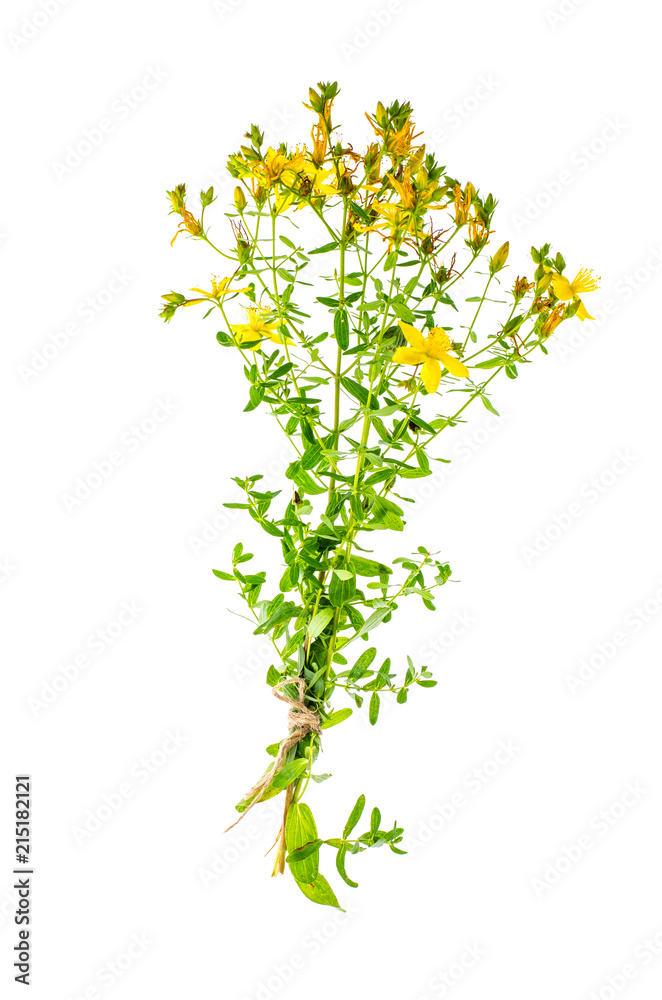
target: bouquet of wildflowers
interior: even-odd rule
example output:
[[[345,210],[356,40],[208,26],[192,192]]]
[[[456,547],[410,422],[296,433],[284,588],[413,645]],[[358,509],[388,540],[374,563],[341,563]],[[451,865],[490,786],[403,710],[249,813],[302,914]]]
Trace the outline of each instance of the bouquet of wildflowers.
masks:
[[[305,797],[309,784],[330,776],[314,773],[326,730],[364,709],[374,725],[385,697],[404,705],[413,689],[435,685],[426,665],[382,659],[368,639],[408,601],[420,601],[433,612],[438,591],[452,578],[449,563],[423,544],[388,563],[378,556],[382,532],[404,533],[410,482],[431,475],[441,434],[459,423],[473,402],[496,414],[490,395],[496,377],[516,379],[561,323],[573,317],[591,319],[581,296],[599,287],[591,272],[581,269],[570,282],[562,254],[551,255],[549,244],[531,250],[531,275],[506,278],[509,243],[491,249],[496,200],[450,174],[425,147],[408,103],[379,104],[367,117],[370,140],[357,151],[332,123],[337,83],[321,83],[308,93],[313,122],[309,144],[265,149],[262,131],[254,124],[227,166],[237,185],[229,218],[233,237],[225,250],[212,243],[205,213],[215,199],[213,189],[201,192],[198,216],[189,209],[183,183],[168,193],[172,211],[182,219],[177,231],[208,244],[223,274],[204,287],[164,295],[163,318],[168,322],[182,308],[199,305],[213,321],[217,342],[230,352],[248,382],[245,412],[264,407],[282,430],[294,454],[281,490],[263,490],[260,472],[234,479],[244,498],[226,506],[242,509],[282,549],[283,571],[279,581],[252,567],[253,555],[237,543],[227,568],[214,570],[215,576],[234,585],[254,621],[254,634],[268,636],[274,651],[265,681],[288,707],[286,738],[268,745],[265,770],[236,806],[241,816],[268,799],[282,794],[283,815],[275,846],[274,875],[288,868],[301,892],[314,902],[339,906],[335,893],[320,871],[320,860],[330,849],[341,879],[356,887],[346,868],[347,857],[381,845],[401,855],[402,827],[384,824],[378,807],[361,826],[366,800],[362,794],[336,837],[321,837]]]

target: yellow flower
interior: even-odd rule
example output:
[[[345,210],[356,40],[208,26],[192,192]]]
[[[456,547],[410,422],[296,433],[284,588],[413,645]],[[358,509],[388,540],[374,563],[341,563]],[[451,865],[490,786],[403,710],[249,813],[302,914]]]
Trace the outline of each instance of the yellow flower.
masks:
[[[372,116],[366,113],[367,118],[374,130],[376,135],[382,139],[385,147],[392,159],[409,155],[415,147],[413,145],[414,140],[423,133],[414,133],[415,125],[411,120],[411,110],[402,120],[399,128],[389,121],[388,114],[379,102],[376,115]]]
[[[219,280],[214,276],[211,281],[212,287],[210,291],[205,290],[197,287],[191,287],[191,291],[199,292],[205,298],[198,298],[187,300],[183,305],[188,306],[201,303],[210,300],[220,300],[224,295],[246,292],[250,290],[249,288],[233,288],[229,287],[232,281],[232,277],[226,277]]]
[[[389,174],[388,179],[400,198],[400,205],[405,209],[411,209],[415,208],[417,201],[416,191],[412,182],[409,168],[407,167],[404,172],[402,181],[397,180],[393,175]]]
[[[257,165],[255,171],[264,182],[269,186],[279,179],[281,175],[288,165],[288,157],[284,154],[269,147],[266,152],[263,161]]]
[[[318,123],[312,127],[311,133],[311,137],[313,144],[313,150],[311,156],[313,163],[318,166],[322,164],[326,157],[328,142],[327,130],[325,122],[325,115],[318,113]],[[330,111],[331,101],[327,102]]]
[[[273,209],[275,214],[278,215],[286,211],[292,204],[294,200],[294,195],[288,191],[278,191],[275,196]]]
[[[389,153],[398,156],[405,156],[411,152],[413,140],[417,137],[414,133],[415,126],[409,116],[402,127],[397,131],[386,137],[386,146]]]
[[[364,229],[365,232],[382,229],[388,231],[391,242],[397,232],[416,234],[417,230],[417,219],[413,212],[395,203],[386,203],[374,202],[372,208],[383,219]]]
[[[389,173],[385,176],[400,200],[394,202],[374,200],[371,204],[372,210],[383,218],[368,227],[362,227],[364,232],[384,230],[389,234],[389,239],[392,244],[397,234],[421,236],[427,210],[441,207],[429,204],[441,195],[436,183],[429,181],[427,172],[422,167],[412,179],[409,167],[405,167],[401,181]],[[382,193],[382,189],[369,184],[366,189]]]
[[[460,226],[466,224],[469,220],[469,214],[474,196],[476,192],[471,182],[468,182],[463,192],[459,184],[456,184],[454,190],[454,206],[456,223]]]
[[[452,346],[451,340],[442,328],[432,328],[426,338],[422,333],[407,323],[399,320],[399,325],[410,346],[397,348],[393,355],[393,361],[398,364],[423,365],[421,376],[426,390],[430,393],[436,392],[441,378],[440,360],[450,374],[460,377],[469,377],[469,372],[465,365],[449,352]]]
[[[251,157],[235,155],[229,158],[236,176],[243,177],[249,177],[261,187],[270,189],[280,181],[290,186],[294,183],[298,172],[302,169],[306,152],[306,146],[286,154],[269,146],[262,158],[257,158],[254,153]]]
[[[245,344],[253,351],[259,349],[261,339],[268,339],[279,344],[291,344],[295,343],[287,336],[284,340],[278,332],[279,323],[267,323],[264,319],[269,311],[260,307],[248,307],[247,312],[248,322],[243,324],[233,324],[231,328],[236,336],[239,345]]]
[[[303,173],[310,179],[313,191],[330,196],[339,194],[334,169],[323,169],[315,164],[315,162],[307,161],[302,165]]]
[[[554,293],[559,300],[568,301],[583,294],[595,291],[599,288],[599,278],[595,278],[591,270],[582,267],[571,283],[564,275],[553,272],[551,279]],[[588,312],[580,297],[580,304],[576,315],[581,320],[594,319]]]
[[[565,305],[557,305],[548,315],[541,328],[541,335],[546,338],[550,336],[559,324],[563,321],[566,309]]]
[[[202,231],[202,228],[200,224],[194,217],[191,212],[184,207],[182,207],[180,213],[182,217],[182,221],[179,226],[171,242],[171,246],[173,245],[178,235],[182,232],[187,231],[193,236],[199,236]]]

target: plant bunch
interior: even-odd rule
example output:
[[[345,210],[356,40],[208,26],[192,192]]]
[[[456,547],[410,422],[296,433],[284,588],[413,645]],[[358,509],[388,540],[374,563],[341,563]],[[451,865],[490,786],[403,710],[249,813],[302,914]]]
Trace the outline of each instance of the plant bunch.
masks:
[[[410,599],[434,612],[436,594],[451,578],[449,563],[424,544],[388,562],[374,554],[383,532],[404,532],[409,483],[431,475],[439,435],[463,421],[463,414],[474,401],[496,414],[489,392],[498,375],[515,380],[563,321],[590,318],[581,296],[599,287],[591,272],[582,269],[570,282],[562,254],[550,255],[550,244],[531,249],[532,275],[506,280],[509,243],[491,252],[495,198],[450,175],[420,140],[409,103],[379,104],[367,118],[370,133],[360,152],[341,137],[333,120],[337,83],[319,83],[306,104],[314,117],[309,143],[265,148],[263,133],[253,124],[227,167],[237,184],[229,216],[232,235],[230,246],[221,250],[211,241],[204,211],[215,201],[213,189],[201,192],[198,216],[188,208],[184,183],[168,192],[172,211],[182,220],[177,231],[208,244],[222,263],[208,286],[164,295],[163,318],[168,321],[182,308],[201,306],[215,320],[217,343],[235,355],[248,383],[245,413],[262,407],[276,421],[294,454],[281,490],[262,489],[260,471],[234,479],[244,497],[225,506],[241,509],[282,547],[283,572],[279,582],[248,566],[254,557],[238,543],[228,566],[213,573],[236,586],[254,621],[254,634],[269,636],[275,656],[265,680],[290,707],[288,737],[269,746],[266,772],[235,807],[240,813],[276,795],[284,796],[283,821],[277,838],[274,874],[290,869],[298,887],[312,901],[338,906],[337,898],[318,867],[322,847],[334,849],[337,871],[348,885],[356,886],[346,872],[346,856],[383,844],[399,855],[403,830],[396,824],[384,826],[376,807],[364,834],[355,835],[366,801],[361,795],[338,838],[320,839],[305,795],[309,785],[330,776],[313,773],[325,731],[348,718],[352,707],[333,708],[340,694],[377,723],[382,697],[404,704],[413,688],[435,685],[427,666],[394,664],[373,646],[355,648]]]

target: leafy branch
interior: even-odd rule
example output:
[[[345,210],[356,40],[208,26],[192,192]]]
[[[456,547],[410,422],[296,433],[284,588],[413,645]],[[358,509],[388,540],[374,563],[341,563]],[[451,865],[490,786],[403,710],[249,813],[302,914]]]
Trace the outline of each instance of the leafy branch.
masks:
[[[233,477],[242,497],[224,505],[242,511],[280,548],[283,566],[278,582],[248,567],[254,556],[237,543],[227,569],[214,570],[216,577],[235,584],[255,634],[268,636],[275,653],[265,681],[290,707],[287,738],[267,747],[266,772],[236,806],[240,816],[263,800],[284,794],[283,818],[276,842],[275,874],[290,870],[301,892],[316,903],[340,905],[318,866],[322,847],[335,848],[337,873],[351,887],[346,857],[385,844],[397,855],[403,831],[396,824],[383,831],[379,809],[373,809],[368,831],[352,837],[366,802],[361,795],[340,838],[320,839],[305,794],[330,775],[312,773],[326,732],[366,706],[370,724],[377,724],[383,697],[404,705],[413,689],[436,685],[426,665],[379,656],[376,645],[352,651],[412,598],[434,613],[439,590],[452,579],[449,563],[424,545],[387,563],[374,554],[383,532],[405,532],[411,482],[431,476],[435,462],[449,461],[436,450],[441,433],[458,426],[473,402],[497,414],[490,392],[498,375],[515,380],[563,321],[590,318],[581,296],[597,288],[597,280],[585,269],[569,281],[564,258],[547,244],[531,250],[532,274],[505,284],[510,244],[490,252],[496,199],[453,177],[419,141],[408,102],[379,103],[368,119],[372,134],[360,153],[342,139],[332,119],[338,84],[322,83],[310,89],[306,106],[315,116],[309,145],[265,147],[263,132],[253,124],[227,166],[237,185],[229,217],[230,246],[222,251],[211,238],[207,210],[215,200],[213,189],[201,192],[198,218],[189,210],[184,183],[168,192],[172,212],[181,219],[177,233],[204,242],[231,273],[188,295],[173,290],[163,296],[162,318],[167,321],[190,306],[204,306],[204,319],[215,318],[217,344],[237,354],[248,388],[244,414],[263,409],[284,434],[294,453],[279,489],[264,489],[260,472]],[[351,700],[352,707],[333,708],[336,696]]]

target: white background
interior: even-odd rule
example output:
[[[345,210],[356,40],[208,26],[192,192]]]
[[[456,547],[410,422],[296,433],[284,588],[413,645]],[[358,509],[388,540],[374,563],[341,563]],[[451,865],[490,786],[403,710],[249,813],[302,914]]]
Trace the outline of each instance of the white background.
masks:
[[[3,662],[0,898],[2,995],[13,986],[11,798],[14,774],[29,770],[34,781],[34,987],[36,998],[290,998],[376,995],[401,1000],[445,995],[444,972],[457,998],[559,999],[658,996],[662,983],[662,936],[659,900],[661,809],[658,637],[662,592],[659,502],[660,267],[658,38],[645,1],[473,0],[458,6],[419,0],[386,3],[212,2],[8,0],[2,12],[4,139],[0,258],[3,309],[1,590]],[[358,716],[328,734],[322,761],[334,779],[312,790],[322,835],[336,835],[359,792],[407,828],[411,851],[405,859],[380,850],[349,860],[359,890],[338,883],[330,854],[325,867],[349,915],[308,904],[290,880],[269,878],[277,821],[266,805],[224,838],[234,803],[262,770],[265,745],[282,737],[284,715],[262,680],[269,660],[246,622],[227,613],[232,590],[212,577],[240,536],[278,561],[265,535],[222,514],[221,501],[234,499],[229,476],[262,470],[278,484],[287,458],[265,414],[241,414],[247,393],[236,362],[192,309],[166,327],[157,317],[160,293],[206,282],[217,266],[203,246],[174,235],[164,190],[186,180],[191,192],[217,185],[216,236],[225,241],[223,163],[252,120],[271,128],[274,140],[306,140],[311,119],[300,103],[311,83],[328,78],[341,82],[336,119],[358,147],[370,137],[363,109],[406,98],[448,171],[499,197],[496,241],[511,240],[511,274],[524,273],[529,246],[549,240],[565,253],[570,273],[589,265],[602,276],[602,289],[587,301],[598,322],[566,324],[549,354],[494,394],[501,422],[482,411],[445,446],[455,466],[408,520],[407,548],[426,541],[450,560],[459,583],[447,586],[435,616],[413,607],[380,634],[399,664],[407,651],[433,669],[440,684],[385,713],[374,731]],[[70,512],[63,496],[119,447],[125,462]],[[112,124],[97,147],[65,170],[58,165],[105,118]],[[113,629],[123,604],[135,608],[122,633],[100,654],[89,644],[97,629]],[[123,805],[84,840],[79,831],[106,796]],[[131,429],[149,418],[161,400],[171,411],[136,447]],[[66,684],[61,670],[84,653],[87,665]],[[35,704],[56,680],[60,692],[38,711]],[[584,683],[571,684],[585,658]]]

